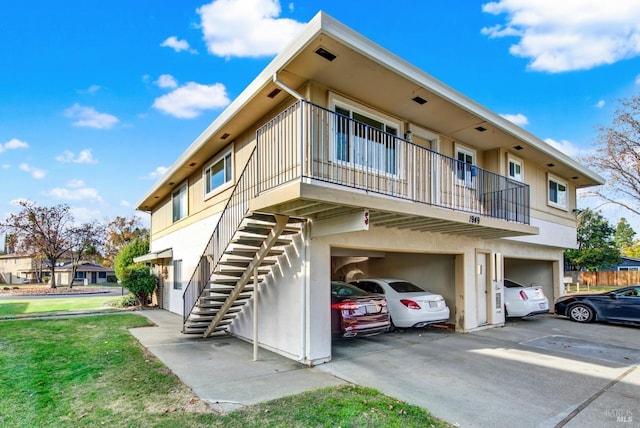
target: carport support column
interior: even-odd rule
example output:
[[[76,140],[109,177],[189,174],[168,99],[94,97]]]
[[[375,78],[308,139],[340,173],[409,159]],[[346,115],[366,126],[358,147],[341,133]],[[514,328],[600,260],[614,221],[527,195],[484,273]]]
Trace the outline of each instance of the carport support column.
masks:
[[[258,357],[258,270],[257,266],[254,267],[253,280],[254,293],[253,294],[253,361],[257,361]]]

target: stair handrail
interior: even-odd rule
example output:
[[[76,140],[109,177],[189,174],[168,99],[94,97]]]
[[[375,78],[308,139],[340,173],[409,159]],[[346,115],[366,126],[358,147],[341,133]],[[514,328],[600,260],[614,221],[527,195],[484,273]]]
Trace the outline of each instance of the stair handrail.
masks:
[[[219,218],[215,228],[183,293],[183,323],[186,321],[206,287],[215,268],[219,263],[236,230],[237,230],[248,211],[249,202],[255,195],[257,185],[256,160],[256,148],[255,146]],[[210,265],[213,260],[213,266]]]

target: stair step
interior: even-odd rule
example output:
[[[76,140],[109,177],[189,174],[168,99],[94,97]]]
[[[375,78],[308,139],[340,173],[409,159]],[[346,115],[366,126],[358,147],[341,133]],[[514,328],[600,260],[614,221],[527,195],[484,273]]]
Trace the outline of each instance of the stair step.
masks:
[[[210,301],[206,302],[200,302],[198,305],[199,308],[216,310],[220,308],[224,303],[224,301]],[[231,306],[233,308],[240,308],[246,304],[249,299],[236,299]]]
[[[251,261],[250,259],[227,259],[222,261],[218,264],[226,266],[242,267],[246,268],[250,265]],[[260,266],[268,266],[275,265],[277,262],[274,260],[263,260]]]
[[[228,297],[228,295],[222,294],[214,294],[216,295],[202,296],[200,297],[200,301],[205,304],[209,302],[218,301],[222,301],[224,302]],[[252,297],[252,293],[243,291],[243,292],[239,294],[238,299],[248,299]]]
[[[264,240],[253,238],[240,237],[232,240],[231,243],[239,245],[249,246],[250,247],[259,248],[264,242]],[[274,244],[274,246],[283,246],[288,245],[292,242],[288,239],[277,239]]]
[[[200,317],[207,316],[215,316],[220,308],[221,307],[215,308],[209,308],[200,306],[192,311],[191,315]],[[228,309],[228,313],[237,313],[243,310],[242,306],[233,306]]]
[[[219,285],[234,286],[237,284],[238,280],[237,278],[217,278],[210,282],[210,284],[215,285]],[[263,282],[263,278],[259,277],[258,279],[258,283],[262,283]],[[253,283],[253,279],[249,282]]]
[[[260,221],[274,223],[276,222],[275,216],[270,214],[256,213],[250,213],[245,217],[247,218]]]
[[[253,258],[257,251],[253,251],[244,249],[234,249],[232,250],[228,250],[224,254],[237,256],[242,257]],[[273,249],[269,251],[265,257],[275,257],[284,254],[284,250]]]
[[[240,232],[258,235],[268,236],[273,229],[274,225],[272,224],[267,224],[250,222],[245,224],[239,228]],[[283,235],[291,235],[299,233],[300,229],[296,227],[285,227],[281,233]]]
[[[217,286],[211,286],[207,289],[210,293],[225,294],[229,294],[236,288],[232,286],[219,285],[215,285]],[[253,290],[253,285],[254,284],[250,283],[244,286],[242,293],[243,292],[252,292]]]
[[[219,267],[215,272],[215,273],[226,276],[235,277],[240,278],[246,271],[246,269],[230,267]],[[271,271],[268,269],[262,269],[258,268],[258,275],[266,275]],[[250,276],[253,277],[253,275]]]

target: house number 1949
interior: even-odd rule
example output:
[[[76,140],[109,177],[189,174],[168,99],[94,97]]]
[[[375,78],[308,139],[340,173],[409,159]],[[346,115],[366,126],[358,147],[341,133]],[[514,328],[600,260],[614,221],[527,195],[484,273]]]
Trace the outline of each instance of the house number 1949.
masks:
[[[470,216],[469,218],[469,222],[473,224],[480,224],[480,217],[478,216]]]

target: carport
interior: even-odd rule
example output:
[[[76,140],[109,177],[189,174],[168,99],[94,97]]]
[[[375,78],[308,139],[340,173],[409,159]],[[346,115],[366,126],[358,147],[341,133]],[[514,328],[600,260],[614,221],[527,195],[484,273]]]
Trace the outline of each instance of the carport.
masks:
[[[542,287],[545,294],[549,300],[551,308],[554,300],[559,297],[555,291],[554,284],[554,261],[525,259],[517,258],[511,258],[505,257],[504,262],[504,277],[527,286],[538,286]]]

